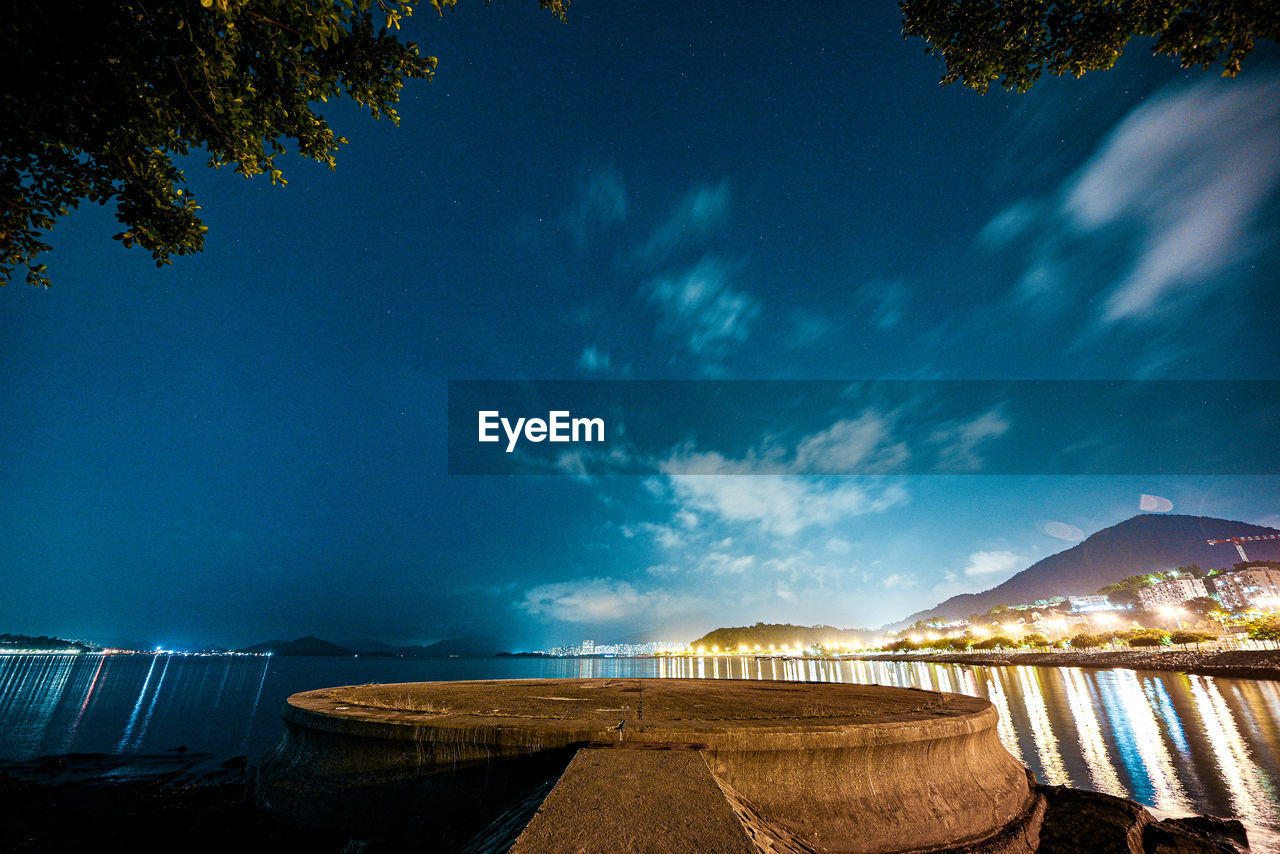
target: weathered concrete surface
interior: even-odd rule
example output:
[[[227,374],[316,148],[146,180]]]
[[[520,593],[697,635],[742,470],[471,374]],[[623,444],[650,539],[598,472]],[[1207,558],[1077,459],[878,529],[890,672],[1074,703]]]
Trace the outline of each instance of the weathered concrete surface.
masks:
[[[758,854],[757,848],[725,799],[700,753],[688,750],[632,750],[596,749],[580,751],[510,850],[511,854],[615,854],[619,851],[655,854],[674,852],[699,852],[703,854]]]
[[[590,679],[443,683],[350,687],[307,692],[289,698],[284,738],[264,764],[257,789],[262,802],[310,823],[340,823],[358,833],[376,834],[390,826],[431,834],[445,846],[460,842],[563,772],[579,748],[592,744],[664,745],[700,749],[718,784],[776,836],[815,850],[858,852],[910,851],[980,845],[1008,826],[1029,822],[1036,802],[1023,769],[997,741],[995,709],[985,700],[959,695],[875,686],[723,680]],[[1014,835],[1033,845],[1031,830]]]

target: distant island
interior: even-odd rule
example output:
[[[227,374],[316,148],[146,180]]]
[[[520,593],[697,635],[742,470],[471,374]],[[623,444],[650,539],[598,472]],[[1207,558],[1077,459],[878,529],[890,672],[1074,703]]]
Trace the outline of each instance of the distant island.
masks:
[[[356,656],[391,658],[479,658],[492,657],[498,654],[487,642],[474,638],[445,639],[429,645],[397,646],[370,639],[364,639],[334,643],[311,635],[291,640],[272,640],[239,649],[206,647],[195,650],[110,648],[89,641],[20,634],[0,634],[0,654],[39,653],[143,653],[147,654],[164,653],[211,655],[267,655],[291,657],[352,657]]]
[[[812,626],[800,626],[788,624],[768,624],[757,622],[751,627],[722,627],[709,632],[690,644],[692,650],[706,652],[723,651],[785,649],[790,648],[798,650],[816,647],[828,649],[853,646],[860,647],[864,646],[873,633],[871,629],[843,629],[824,625]]]
[[[0,653],[10,653],[27,650],[54,651],[58,650],[69,651],[86,652],[99,648],[92,643],[46,636],[32,636],[20,634],[0,634]]]
[[[352,640],[335,643],[312,636],[306,636],[291,641],[279,640],[267,641],[237,650],[242,653],[300,657],[351,657],[355,656],[396,658],[477,658],[492,657],[498,653],[487,643],[479,639],[466,637],[441,640],[429,645],[396,646],[369,639]]]

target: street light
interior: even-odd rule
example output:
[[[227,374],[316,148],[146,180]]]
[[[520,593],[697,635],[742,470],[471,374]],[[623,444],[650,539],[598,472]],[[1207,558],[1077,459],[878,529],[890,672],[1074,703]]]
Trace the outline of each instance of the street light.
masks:
[[[1179,616],[1182,610],[1174,607],[1166,607],[1161,609],[1163,614],[1168,617],[1169,616],[1173,617],[1179,630],[1183,628]]]

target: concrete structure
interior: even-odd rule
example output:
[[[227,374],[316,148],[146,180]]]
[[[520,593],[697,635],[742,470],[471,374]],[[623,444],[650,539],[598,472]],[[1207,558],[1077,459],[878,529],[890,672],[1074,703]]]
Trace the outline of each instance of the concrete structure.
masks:
[[[1191,599],[1208,596],[1208,592],[1202,580],[1188,576],[1161,582],[1142,588],[1138,592],[1141,608],[1147,611],[1158,611],[1164,607],[1175,607]]]
[[[1211,581],[1222,604],[1230,611],[1237,612],[1255,608],[1262,610],[1276,610],[1280,603],[1280,569],[1268,566],[1252,566],[1241,570],[1214,576]]]
[[[1071,610],[1076,613],[1110,610],[1114,608],[1106,595],[1093,594],[1085,595],[1070,596],[1068,601]]]
[[[947,850],[1023,854],[1035,850],[1045,801],[997,738],[995,709],[986,700],[961,695],[877,686],[735,680],[563,679],[360,686],[305,692],[288,699],[285,735],[261,768],[256,789],[260,802],[310,824],[340,826],[366,839],[397,832],[431,850],[539,852],[579,851],[872,852]]]

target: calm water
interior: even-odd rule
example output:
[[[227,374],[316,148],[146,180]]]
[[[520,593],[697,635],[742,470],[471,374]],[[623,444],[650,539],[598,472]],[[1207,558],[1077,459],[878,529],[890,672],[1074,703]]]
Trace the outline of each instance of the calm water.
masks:
[[[1044,782],[1086,788],[1135,799],[1163,815],[1202,813],[1236,817],[1248,824],[1255,850],[1280,851],[1280,683],[1122,670],[977,666],[900,662],[760,661],[734,658],[668,659],[513,659],[449,660],[262,658],[202,658],[175,656],[0,656],[0,760],[71,752],[158,753],[180,745],[220,757],[244,753],[259,760],[281,734],[280,710],[287,695],[301,690],[343,684],[461,679],[619,676],[778,679],[896,685],[957,692],[989,698],[1000,711],[1000,740]]]

